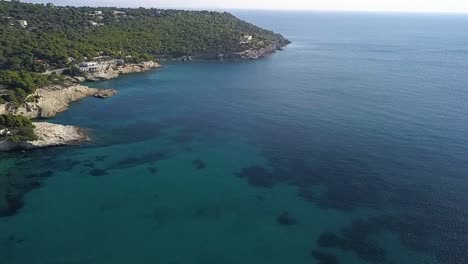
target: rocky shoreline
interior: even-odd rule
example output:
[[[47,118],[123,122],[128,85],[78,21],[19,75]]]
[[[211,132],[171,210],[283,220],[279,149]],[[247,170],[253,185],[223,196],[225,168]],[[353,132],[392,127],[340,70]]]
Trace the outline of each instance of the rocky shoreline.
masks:
[[[7,114],[22,115],[31,119],[40,118],[50,118],[68,109],[71,103],[90,96],[94,96],[98,97],[105,94],[112,95],[116,94],[117,90],[109,89],[103,90],[92,88],[82,85],[62,86],[58,85],[56,86],[46,87],[38,90],[33,94],[28,97],[29,100],[18,107],[14,107],[8,104],[0,105],[0,114]]]
[[[92,96],[99,99],[105,99],[116,95],[119,91],[112,89],[98,89],[79,84],[84,81],[95,81],[112,79],[124,74],[144,72],[159,68],[162,66],[154,61],[110,67],[103,72],[90,74],[85,78],[70,78],[71,83],[64,85],[57,85],[37,89],[35,93],[28,96],[27,101],[19,106],[14,106],[8,103],[4,104],[0,104],[0,114],[7,114],[22,115],[31,119],[42,118],[50,118],[68,109],[71,103]],[[43,122],[34,122],[35,128],[35,132],[39,139],[31,142],[21,142],[17,143],[9,141],[0,141],[0,151],[23,150],[73,144],[79,143],[88,140],[85,130],[74,126],[65,126]]]
[[[280,51],[290,43],[289,41],[285,40],[286,41],[282,42],[273,43],[264,47],[256,48],[249,49],[244,51],[235,53],[227,57],[227,59],[242,60],[255,60],[265,58],[270,56],[278,51]]]
[[[76,144],[84,142],[89,140],[89,139],[85,130],[79,127],[62,125],[49,123],[45,122],[33,122],[34,126],[35,126],[34,131],[37,136],[38,136],[38,140],[33,141],[21,142],[16,143],[9,141],[0,141],[0,151],[27,150],[48,147],[67,145]]]
[[[107,80],[111,79],[116,78],[120,75],[124,74],[137,73],[145,72],[163,67],[159,63],[152,61],[148,61],[146,62],[132,64],[128,64],[117,66],[119,65],[111,66],[107,67],[104,71],[95,73],[88,73],[86,77],[80,80],[82,81],[98,81]]]
[[[222,54],[224,53],[209,53],[194,55],[188,55],[179,57],[175,57],[164,55],[157,57],[162,61],[199,61],[210,60],[208,61],[217,60],[231,60],[235,61],[242,60],[255,60],[264,58],[268,57],[272,55],[278,51],[281,51],[291,43],[288,39],[282,39],[282,40],[269,44],[269,45],[252,48],[237,52]]]
[[[15,107],[8,103],[4,104],[0,104],[0,114],[7,114],[22,115],[31,119],[42,118],[50,118],[68,109],[71,103],[93,95],[96,98],[105,99],[115,95],[119,92],[112,89],[97,89],[79,84],[85,81],[96,81],[107,80],[115,78],[122,74],[137,73],[145,72],[163,67],[159,63],[152,61],[139,63],[109,66],[104,71],[95,73],[89,73],[84,77],[68,77],[71,82],[67,85],[57,85],[38,89],[35,93],[28,96],[26,102],[17,107]],[[0,142],[0,151],[5,151],[21,149],[30,149],[72,144],[82,142],[88,139],[84,130],[80,128],[71,126],[64,126],[43,122],[33,122],[36,126],[35,132],[39,136],[39,140],[32,142],[23,142],[17,143],[6,141]],[[194,56],[195,59],[240,60],[261,59],[269,56],[291,43],[286,39],[283,41],[277,42],[261,48],[254,48],[231,54],[222,54],[198,56]],[[193,60],[191,56],[189,60]]]

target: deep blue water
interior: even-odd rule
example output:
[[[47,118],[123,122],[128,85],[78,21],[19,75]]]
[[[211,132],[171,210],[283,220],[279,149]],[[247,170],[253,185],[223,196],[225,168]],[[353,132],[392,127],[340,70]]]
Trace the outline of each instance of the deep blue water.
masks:
[[[241,18],[283,34],[293,42],[285,51],[260,61],[167,63],[163,69],[148,73],[127,75],[114,80],[88,84],[95,87],[119,89],[119,95],[104,101],[91,98],[79,102],[51,121],[89,128],[93,141],[82,146],[58,148],[22,153],[0,154],[1,194],[10,195],[15,191],[41,186],[26,193],[23,207],[11,216],[0,218],[0,254],[3,264],[49,263],[80,264],[105,263],[253,263],[319,263],[324,264],[353,263],[468,263],[468,66],[468,20],[467,16],[351,13],[321,13],[233,12]]]

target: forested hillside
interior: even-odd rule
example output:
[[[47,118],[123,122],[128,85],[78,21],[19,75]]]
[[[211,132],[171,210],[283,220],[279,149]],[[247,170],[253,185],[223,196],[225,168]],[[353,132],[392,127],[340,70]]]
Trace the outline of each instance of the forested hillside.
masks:
[[[73,62],[104,55],[134,61],[140,61],[163,57],[178,57],[192,55],[205,55],[228,54],[243,51],[250,48],[260,48],[273,44],[283,45],[289,42],[280,35],[245,22],[228,13],[201,11],[189,11],[149,9],[70,7],[57,7],[51,4],[32,4],[15,1],[0,1],[0,70],[23,70],[35,72],[42,72],[48,69],[64,67]],[[247,42],[241,41],[244,36],[253,36],[252,40]]]

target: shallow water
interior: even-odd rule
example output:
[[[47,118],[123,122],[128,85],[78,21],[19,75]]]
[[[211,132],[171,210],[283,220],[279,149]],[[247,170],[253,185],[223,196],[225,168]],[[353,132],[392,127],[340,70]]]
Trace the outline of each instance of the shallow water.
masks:
[[[58,123],[78,125],[89,129],[94,141],[86,145],[0,155],[1,184],[8,182],[8,190],[25,191],[24,204],[14,215],[0,218],[0,252],[3,263],[198,263],[462,263],[468,262],[468,194],[468,141],[466,134],[468,127],[468,74],[468,17],[459,16],[311,13],[235,12],[243,18],[282,33],[294,43],[284,51],[261,61],[168,63],[163,69],[148,73],[128,75],[115,80],[89,84],[99,88],[117,88],[121,93],[109,100],[86,99],[73,105],[70,110],[51,120]]]

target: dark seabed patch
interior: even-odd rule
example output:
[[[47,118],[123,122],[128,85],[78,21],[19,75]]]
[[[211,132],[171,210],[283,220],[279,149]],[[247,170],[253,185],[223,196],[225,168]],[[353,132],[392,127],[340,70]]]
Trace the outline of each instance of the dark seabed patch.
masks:
[[[368,239],[369,235],[376,235],[385,230],[397,233],[403,244],[413,251],[434,254],[441,263],[458,264],[460,259],[468,259],[467,253],[461,245],[468,245],[468,237],[459,234],[468,234],[468,211],[452,205],[468,204],[468,196],[452,195],[456,192],[440,192],[441,185],[454,190],[461,190],[460,186],[450,184],[443,178],[433,177],[434,171],[442,168],[418,167],[418,175],[428,175],[423,180],[413,175],[413,181],[420,182],[418,186],[411,184],[407,186],[404,179],[396,178],[388,171],[376,168],[375,164],[383,166],[391,162],[384,160],[370,162],[358,161],[356,156],[366,156],[368,153],[358,153],[356,149],[347,150],[349,153],[329,154],[309,152],[313,147],[293,142],[295,137],[282,134],[275,138],[273,132],[268,129],[268,141],[260,143],[272,169],[255,166],[245,168],[236,176],[246,179],[252,187],[272,187],[279,183],[296,186],[298,197],[323,209],[335,209],[347,212],[352,212],[361,208],[380,210],[384,208],[400,208],[400,213],[371,218],[367,220],[354,222],[350,229],[346,229],[339,235],[321,237],[324,243],[328,238],[329,247],[353,251],[366,261],[390,261],[384,250]],[[408,170],[415,168],[403,163],[391,167],[400,174],[406,175]],[[289,138],[288,144],[284,146],[278,144],[284,136]],[[323,186],[326,191],[320,192],[311,191],[316,186]],[[313,163],[304,159],[308,156],[314,158]],[[447,216],[457,221],[451,221],[448,227]],[[342,157],[341,161],[332,157],[336,155]],[[291,151],[292,144],[296,147],[295,152]],[[434,200],[434,193],[439,197]],[[273,144],[276,148],[269,148]],[[350,158],[349,152],[354,154]]]
[[[295,225],[299,222],[287,211],[283,211],[276,219],[279,224],[283,226],[288,226]]]
[[[96,156],[95,159],[96,162],[101,162],[106,160],[109,156],[107,155],[98,155],[100,156]]]
[[[314,250],[312,250],[311,254],[318,262],[318,264],[339,264],[339,262],[338,258],[334,255],[327,253],[322,252]]]
[[[20,244],[24,242],[24,239],[22,238],[18,238],[18,237],[14,235],[10,235],[8,238],[9,241],[12,242],[17,243],[15,244]]]
[[[155,151],[136,156],[126,157],[128,158],[121,159],[114,163],[109,169],[122,169],[134,167],[142,165],[149,163],[153,164],[159,161],[168,159],[169,158],[168,153],[169,155],[169,151],[165,150],[163,151]]]
[[[89,160],[88,160],[83,163],[83,167],[89,168],[93,168],[95,167],[95,163]]]
[[[60,166],[57,167],[61,169],[61,170],[68,171],[72,170],[75,166],[79,165],[81,162],[76,160],[70,159],[66,159],[62,161],[64,162],[59,162],[62,164],[56,164]]]
[[[154,166],[150,166],[152,167],[148,167],[147,170],[152,174],[156,174],[158,172],[158,168]]]
[[[247,178],[248,182],[251,186],[258,187],[272,188],[274,184],[274,179],[272,173],[271,173],[262,167],[258,166],[250,166],[252,167],[245,168],[240,172],[236,173],[237,177],[242,178]]]
[[[196,159],[192,161],[192,164],[198,169],[204,169],[206,167],[206,163],[202,160],[200,159]]]
[[[102,147],[122,144],[129,143],[134,143],[154,139],[165,135],[160,124],[156,122],[144,121],[137,121],[135,122],[124,126],[112,127],[107,127],[100,132],[99,137],[100,139],[96,146]],[[105,155],[101,155],[106,159]]]
[[[0,175],[0,217],[5,216],[11,216],[24,206],[23,197],[24,194],[36,188],[43,186],[43,182],[45,179],[54,175],[54,171],[50,170],[40,171],[42,170],[37,171],[30,167],[33,162],[27,163],[20,165],[16,164],[5,172],[7,173]],[[45,164],[40,166],[46,167]]]
[[[221,217],[221,209],[219,205],[208,205],[206,206],[200,207],[195,210],[193,214],[193,217],[198,219],[211,220],[219,220]]]
[[[361,258],[367,261],[374,263],[380,263],[385,261],[386,257],[385,250],[368,241],[365,236],[351,232],[343,232],[341,237],[335,234],[330,232],[326,232],[319,237],[317,242],[320,247],[329,248],[333,248],[345,250],[351,250],[358,254]]]
[[[89,171],[89,173],[90,175],[95,176],[104,176],[109,174],[107,170],[98,168],[96,168]]]

